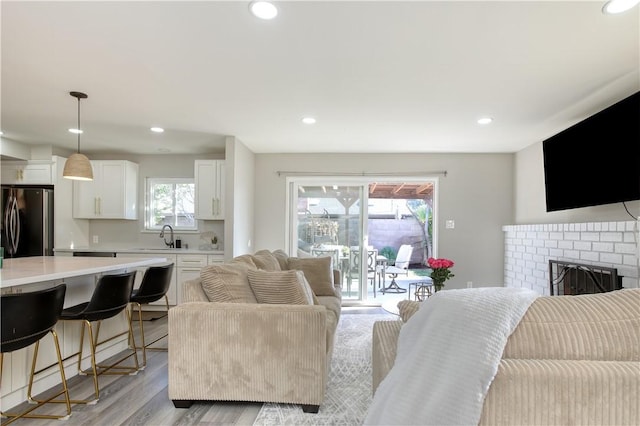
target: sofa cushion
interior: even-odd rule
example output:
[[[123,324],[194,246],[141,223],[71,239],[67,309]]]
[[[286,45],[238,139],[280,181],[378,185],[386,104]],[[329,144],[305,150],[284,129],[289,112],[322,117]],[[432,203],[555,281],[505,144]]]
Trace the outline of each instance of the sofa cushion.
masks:
[[[288,263],[289,270],[299,270],[303,271],[305,276],[309,283],[314,293],[318,296],[335,296],[335,290],[333,282],[333,272],[331,266],[332,261],[331,257],[320,257],[304,258],[290,257]]]
[[[252,259],[258,269],[269,271],[279,271],[281,270],[279,261],[270,251],[266,250],[261,250],[252,255]]]
[[[239,262],[231,262],[231,263],[207,266],[202,269],[200,275],[202,283],[202,287],[210,302],[251,303],[257,303],[257,300],[249,284],[247,272],[252,269],[249,265]]]
[[[309,305],[313,305],[313,293],[302,272],[293,270],[287,271],[248,270],[248,275],[249,283],[259,303],[276,304],[288,304]]]

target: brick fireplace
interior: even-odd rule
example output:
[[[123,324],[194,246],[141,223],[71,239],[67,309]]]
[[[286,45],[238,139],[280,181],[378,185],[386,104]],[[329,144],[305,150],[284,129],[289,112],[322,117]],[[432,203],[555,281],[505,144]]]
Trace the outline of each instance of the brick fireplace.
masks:
[[[503,227],[505,246],[504,278],[506,287],[517,287],[528,288],[544,295],[549,295],[549,260],[555,260],[575,262],[597,266],[616,268],[618,275],[622,277],[622,284],[624,288],[640,287],[639,278],[640,265],[639,260],[639,227],[636,221],[632,221],[549,224],[508,225]]]

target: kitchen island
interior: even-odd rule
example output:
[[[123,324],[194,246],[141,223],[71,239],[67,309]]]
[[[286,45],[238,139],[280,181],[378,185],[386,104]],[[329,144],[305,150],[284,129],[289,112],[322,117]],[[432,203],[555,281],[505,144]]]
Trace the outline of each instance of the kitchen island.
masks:
[[[103,258],[94,258],[49,256],[9,259],[4,259],[3,267],[0,271],[0,286],[2,294],[19,293],[53,287],[62,283],[66,283],[65,308],[87,301],[91,298],[95,284],[101,275],[125,272],[146,266],[166,263],[165,257],[144,258],[133,257]],[[26,400],[26,396],[33,344],[26,348],[5,354],[0,402],[4,411]],[[61,345],[62,357],[66,358],[78,350],[80,339],[80,323],[58,323],[56,329]],[[125,312],[103,322],[100,331],[100,340],[120,334],[128,329]],[[37,374],[34,383],[34,395],[59,384],[60,376],[55,367]],[[96,355],[97,361],[100,362],[128,348],[127,338],[125,334],[100,347]],[[37,370],[55,363],[56,357],[52,338],[46,336],[41,341]],[[67,379],[78,374],[77,356],[64,362]],[[88,346],[84,352],[83,369],[90,365]]]
[[[128,258],[124,257],[114,258],[80,257],[41,256],[4,259],[3,267],[0,271],[0,288],[4,289],[29,284],[41,284],[51,283],[51,287],[57,284],[62,280],[77,277],[124,270],[166,262],[165,258],[161,257],[144,259],[140,258]]]

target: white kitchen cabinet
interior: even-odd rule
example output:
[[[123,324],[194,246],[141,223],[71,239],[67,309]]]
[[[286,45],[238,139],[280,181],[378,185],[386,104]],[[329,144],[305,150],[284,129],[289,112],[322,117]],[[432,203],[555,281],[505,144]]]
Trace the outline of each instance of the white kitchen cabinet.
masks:
[[[178,302],[178,293],[182,290],[178,288],[177,283],[176,260],[176,254],[147,254],[127,252],[117,252],[116,255],[118,258],[123,257],[148,258],[157,258],[161,257],[165,258],[168,263],[174,263],[174,268],[169,289],[166,293],[170,306],[175,306]],[[136,268],[136,275],[134,284],[134,288],[138,288],[140,285],[147,267],[142,267]],[[161,299],[148,305],[149,307],[153,307],[154,305],[159,306],[166,310],[164,297]],[[144,309],[147,309],[146,305]]]
[[[73,181],[73,212],[74,218],[89,219],[137,219],[138,165],[129,161],[121,160],[91,160],[94,176],[94,181]]]
[[[27,162],[2,162],[0,166],[1,171],[1,175],[0,179],[2,184],[44,184],[50,185],[53,183],[52,176],[52,165],[51,161],[41,161],[34,160]]]
[[[196,198],[195,215],[197,219],[206,220],[220,220],[224,219],[224,205],[225,197],[224,193],[225,185],[225,160],[195,160],[194,172],[195,182]]]
[[[213,255],[208,255],[207,260],[207,264],[210,265],[215,264],[219,264],[224,263],[224,255],[222,254],[217,254]]]
[[[177,255],[177,281],[180,288],[181,289],[178,295],[178,303],[182,303],[182,287],[184,282],[190,280],[199,278],[201,269],[207,265],[207,255],[198,255],[195,254],[191,255]]]

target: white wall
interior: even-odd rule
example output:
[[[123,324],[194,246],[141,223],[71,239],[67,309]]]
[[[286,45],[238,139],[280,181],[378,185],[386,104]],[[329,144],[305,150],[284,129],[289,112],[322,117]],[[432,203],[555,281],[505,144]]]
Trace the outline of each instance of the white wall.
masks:
[[[252,248],[254,236],[255,163],[255,154],[248,149],[244,144],[235,138],[229,136],[226,141],[225,155],[226,181],[225,201],[226,205],[225,220],[225,234],[227,242],[225,246],[225,257],[229,259],[244,254],[253,252]]]
[[[464,288],[468,280],[478,286],[503,285],[504,254],[503,225],[511,223],[513,219],[513,184],[514,180],[513,155],[509,154],[256,154],[255,220],[255,246],[252,250],[285,248],[286,185],[284,176],[278,176],[277,171],[328,172],[337,174],[344,173],[404,173],[425,172],[425,176],[439,177],[439,191],[437,201],[440,215],[437,224],[439,237],[438,256],[450,258],[456,262],[454,269],[455,276],[447,284],[448,288]],[[444,222],[447,218],[455,220],[456,229],[444,229]],[[428,171],[448,171],[447,177],[430,175]]]
[[[201,155],[104,155],[92,155],[91,160],[128,160],[139,164],[138,189],[138,204],[140,208],[138,214],[138,220],[89,220],[90,246],[94,248],[119,246],[128,247],[161,247],[165,245],[157,232],[150,232],[144,231],[144,224],[145,186],[147,177],[157,177],[194,178],[194,159],[224,159],[224,153],[219,154]],[[213,231],[220,237],[224,236],[224,225],[222,221],[199,221],[199,228],[198,233],[175,232],[175,237],[180,236],[184,243],[189,244],[189,248],[197,248],[199,244],[199,232]],[[99,243],[95,244],[91,241],[94,235],[98,235]],[[221,237],[219,243],[224,249],[224,242]]]

